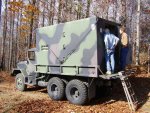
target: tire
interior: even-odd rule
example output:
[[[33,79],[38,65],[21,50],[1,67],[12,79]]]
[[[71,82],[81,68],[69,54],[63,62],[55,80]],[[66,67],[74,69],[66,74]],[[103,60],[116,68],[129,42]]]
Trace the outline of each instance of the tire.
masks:
[[[63,82],[65,86],[66,87],[68,83],[69,82],[65,79],[61,79]]]
[[[65,89],[63,81],[59,78],[58,77],[54,77],[50,79],[47,86],[48,93],[49,97],[53,100],[60,100],[64,99],[65,95]]]
[[[66,87],[66,96],[70,103],[80,105],[84,105],[86,103],[87,99],[87,89],[83,82],[79,80],[73,80],[69,82]]]
[[[25,91],[27,89],[27,85],[25,83],[24,76],[20,73],[16,75],[15,82],[16,88],[20,91]]]

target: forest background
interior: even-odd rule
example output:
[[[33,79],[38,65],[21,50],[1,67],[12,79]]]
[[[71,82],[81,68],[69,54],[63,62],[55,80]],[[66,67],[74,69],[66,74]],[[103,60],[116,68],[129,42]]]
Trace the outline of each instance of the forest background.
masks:
[[[137,0],[0,0],[0,69],[8,71],[16,67],[16,63],[27,58],[27,50],[30,48],[35,47],[35,29],[41,27],[55,24],[60,23],[64,23],[64,22],[76,20],[93,16],[96,16],[125,25],[127,34],[128,34],[130,46],[132,52],[131,59],[133,59],[133,63],[135,63],[137,32],[137,9],[138,5]],[[140,37],[139,41],[140,45],[140,55],[146,55],[148,50],[148,45],[150,42],[150,0],[140,0],[140,24],[139,22],[140,30],[139,29]]]

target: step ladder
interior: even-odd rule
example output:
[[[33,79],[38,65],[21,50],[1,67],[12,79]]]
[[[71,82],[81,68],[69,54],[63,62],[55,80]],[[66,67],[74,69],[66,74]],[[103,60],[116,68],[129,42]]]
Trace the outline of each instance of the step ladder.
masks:
[[[120,78],[124,91],[128,102],[129,107],[132,113],[135,112],[138,104],[138,101],[134,91],[130,82],[128,78],[128,76],[126,76],[121,73],[122,74],[118,74],[120,75],[119,79]]]

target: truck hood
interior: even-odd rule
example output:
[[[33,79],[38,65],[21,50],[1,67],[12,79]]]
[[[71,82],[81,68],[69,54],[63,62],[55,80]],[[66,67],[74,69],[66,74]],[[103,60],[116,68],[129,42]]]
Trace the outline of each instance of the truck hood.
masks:
[[[18,63],[17,66],[18,69],[22,69],[26,68],[27,62],[28,61],[22,61]]]

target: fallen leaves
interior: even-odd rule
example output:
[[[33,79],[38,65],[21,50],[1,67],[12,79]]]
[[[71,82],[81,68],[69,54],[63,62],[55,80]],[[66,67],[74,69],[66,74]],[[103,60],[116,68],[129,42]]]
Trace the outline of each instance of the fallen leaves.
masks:
[[[109,91],[110,95],[108,95],[100,96],[93,100],[88,104],[84,106],[80,106],[71,104],[66,100],[62,101],[53,101],[48,97],[46,89],[40,88],[35,88],[29,87],[28,91],[24,92],[17,91],[14,86],[15,86],[14,82],[14,78],[9,75],[9,74],[5,72],[1,72],[0,75],[0,81],[1,79],[0,88],[0,112],[6,112],[4,111],[11,113],[17,112],[24,113],[130,113],[129,107],[121,85],[120,82],[116,82],[114,86],[111,91]],[[139,108],[143,106],[148,100],[150,93],[150,79],[149,75],[145,74],[135,74],[135,76],[133,76],[129,77],[130,80],[137,96],[139,101],[141,102],[141,104]],[[138,109],[138,112],[141,113],[141,109]],[[100,93],[104,93],[102,92],[100,91]]]

